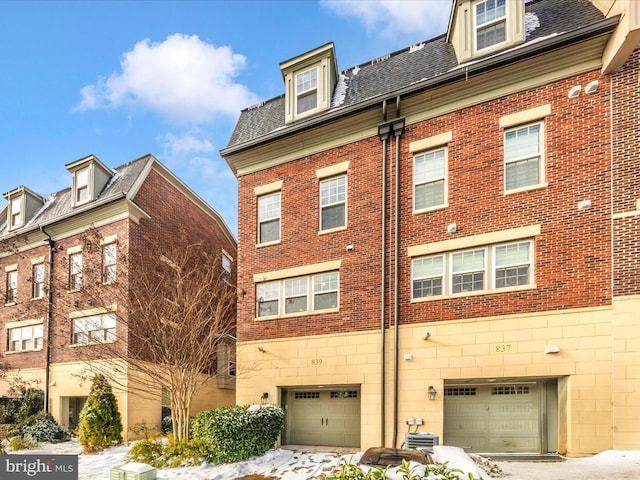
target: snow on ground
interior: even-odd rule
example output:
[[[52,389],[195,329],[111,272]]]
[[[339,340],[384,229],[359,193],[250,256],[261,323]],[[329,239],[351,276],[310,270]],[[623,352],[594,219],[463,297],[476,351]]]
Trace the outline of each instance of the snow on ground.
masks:
[[[237,480],[249,475],[262,475],[267,478],[294,480],[318,480],[329,474],[343,460],[351,460],[355,463],[359,460],[361,453],[349,454],[314,452],[307,452],[277,448],[268,452],[264,455],[233,464],[211,465],[158,470],[157,475],[158,480]],[[626,451],[615,451],[611,450],[591,457],[581,458],[569,458],[556,462],[539,461],[497,462],[504,475],[499,476],[506,480],[573,480],[578,479],[601,480],[640,480],[640,450]],[[9,453],[32,454],[79,454],[79,480],[109,480],[110,468],[123,465],[130,445],[124,445],[110,448],[98,454],[90,455],[81,454],[81,448],[75,440],[57,444],[44,444],[35,449]],[[450,458],[449,467],[456,468],[456,459]]]

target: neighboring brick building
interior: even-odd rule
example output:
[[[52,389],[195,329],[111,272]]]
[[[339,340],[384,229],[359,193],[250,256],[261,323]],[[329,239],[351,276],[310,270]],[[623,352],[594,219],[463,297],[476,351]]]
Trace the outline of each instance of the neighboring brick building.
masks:
[[[636,449],[640,438],[640,359],[639,206],[638,53],[640,10],[634,2],[571,0],[456,0],[446,35],[339,72],[333,43],[281,63],[286,94],[243,111],[227,147],[221,152],[239,179],[238,403],[252,403],[265,394],[288,409],[282,443],[366,447],[403,445],[406,431],[435,432],[441,444],[457,445],[476,452],[518,452],[584,455],[611,449]],[[421,440],[409,434],[408,444]]]
[[[111,170],[93,155],[67,165],[71,187],[47,196],[41,196],[22,186],[4,194],[7,203],[0,212],[0,270],[7,280],[0,289],[6,296],[0,307],[0,340],[3,361],[12,368],[6,380],[0,383],[0,396],[7,395],[11,380],[17,375],[44,391],[48,409],[64,428],[74,428],[91,385],[78,377],[87,367],[83,346],[92,342],[127,337],[113,312],[119,305],[96,304],[95,297],[86,293],[87,286],[95,285],[107,292],[111,285],[134,285],[135,272],[130,271],[131,261],[144,252],[155,251],[163,243],[203,244],[224,263],[233,283],[236,273],[236,243],[223,218],[150,154]],[[123,435],[130,436],[132,428],[144,422],[148,428],[159,428],[166,399],[159,390],[143,397],[135,393],[135,386],[127,380],[129,387],[126,391],[114,387],[123,421]],[[193,410],[235,404],[235,382],[228,362],[219,362],[216,381],[210,381],[194,400]]]

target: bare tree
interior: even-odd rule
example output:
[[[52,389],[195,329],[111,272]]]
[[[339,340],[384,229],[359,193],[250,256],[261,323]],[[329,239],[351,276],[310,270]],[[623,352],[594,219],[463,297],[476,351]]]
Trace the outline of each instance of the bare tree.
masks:
[[[132,255],[128,260],[128,272],[119,272],[116,280],[108,285],[97,282],[84,288],[84,297],[95,307],[103,307],[116,322],[115,332],[105,330],[102,338],[91,338],[91,332],[75,332],[88,337],[77,338],[77,343],[87,343],[86,347],[80,349],[91,374],[100,373],[106,376],[111,383],[132,393],[158,392],[161,388],[169,392],[174,436],[178,439],[188,439],[191,400],[216,373],[219,353],[235,336],[236,289],[222,267],[221,254],[213,254],[200,244],[182,245],[178,242],[166,248]],[[114,366],[119,364],[128,371],[126,377]],[[109,358],[109,362],[95,361]]]

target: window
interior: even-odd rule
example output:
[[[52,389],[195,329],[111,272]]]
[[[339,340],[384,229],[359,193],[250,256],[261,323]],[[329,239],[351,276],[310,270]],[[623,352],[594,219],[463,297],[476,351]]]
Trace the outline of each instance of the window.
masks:
[[[11,199],[10,204],[10,221],[9,230],[17,228],[21,226],[23,222],[22,207],[22,196]]]
[[[446,202],[446,181],[447,157],[445,147],[432,151],[420,154],[414,156],[414,210],[421,210],[444,205]]]
[[[110,243],[102,246],[102,279],[103,283],[111,283],[115,281],[117,277],[117,243]]]
[[[89,168],[85,168],[76,172],[75,177],[75,204],[80,204],[85,203],[90,200],[89,195]]]
[[[113,342],[116,338],[116,318],[114,313],[97,315],[74,319],[73,322],[72,343],[78,345],[96,343]]]
[[[82,288],[82,253],[74,253],[69,256],[69,290],[77,290]]]
[[[506,41],[506,0],[485,0],[475,4],[476,50],[480,50],[502,43]]]
[[[321,212],[320,217],[321,231],[342,227],[346,227],[346,177],[345,175],[320,181],[320,206]]]
[[[258,198],[258,243],[262,243],[275,242],[280,240],[280,226],[281,204],[281,193],[277,192],[272,194],[262,196]]]
[[[44,296],[45,265],[42,263],[38,263],[33,265],[32,272],[32,298],[36,299]]]
[[[296,75],[296,109],[298,115],[315,109],[318,107],[318,67],[314,67]]]
[[[505,288],[527,286],[532,284],[532,273],[533,243],[530,239],[516,242],[481,247],[468,250],[414,258],[412,262],[412,299],[442,296],[446,294],[462,294],[481,291],[498,290]]]
[[[41,324],[33,325],[9,329],[8,334],[9,341],[8,350],[11,351],[18,351],[39,350],[43,348],[43,325]]]
[[[505,131],[504,137],[505,161],[505,190],[507,191],[537,185],[543,183],[543,153],[542,155],[543,132],[542,123],[534,124]]]
[[[319,311],[338,308],[339,272],[328,272],[318,274],[298,277],[275,281],[260,283],[256,286],[257,304],[257,317],[279,315],[283,315],[315,311]]]
[[[223,254],[222,255],[222,279],[228,283],[231,277],[231,260],[227,255]]]
[[[18,294],[18,274],[17,270],[11,270],[6,272],[6,295],[5,304],[12,304],[17,302]]]

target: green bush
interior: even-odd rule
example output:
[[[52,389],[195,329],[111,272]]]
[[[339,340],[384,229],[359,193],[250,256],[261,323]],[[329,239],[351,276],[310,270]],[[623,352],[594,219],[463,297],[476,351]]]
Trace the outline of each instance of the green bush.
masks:
[[[424,475],[416,474],[417,466],[412,466],[407,460],[402,460],[402,464],[397,468],[396,477],[405,480],[460,480],[462,472],[461,470],[449,468],[446,462],[441,464],[430,465],[426,465]],[[376,467],[369,470],[365,473],[359,466],[348,461],[344,460],[326,480],[382,480],[387,478],[387,472],[390,467]],[[482,480],[475,477],[470,472],[467,479],[471,480]]]
[[[30,418],[34,419],[33,423],[26,425],[22,428],[21,434],[22,438],[28,441],[39,442],[58,442],[67,439],[67,435],[56,421],[51,415],[41,412]]]
[[[159,436],[155,435],[142,440],[138,441],[132,446],[127,455],[128,459],[136,462],[145,463],[157,468],[162,468],[164,465],[162,460],[164,453],[164,446],[162,440]]]
[[[25,450],[33,448],[38,445],[36,443],[30,440],[27,440],[20,437],[12,437],[9,443],[10,447],[14,450]]]
[[[30,388],[25,391],[21,404],[16,415],[16,421],[19,425],[30,424],[34,423],[35,419],[33,417],[44,409],[44,393],[41,389]]]
[[[198,439],[175,441],[169,433],[167,444],[163,443],[162,438],[156,435],[137,442],[129,451],[127,458],[132,461],[148,464],[156,468],[175,468],[179,467],[199,465],[207,461],[209,454],[206,442]]]
[[[111,386],[103,375],[95,375],[88,398],[80,414],[79,428],[79,442],[83,447],[85,453],[95,452],[116,444],[122,443],[122,423],[115,396],[112,392]]]
[[[193,437],[204,441],[214,463],[230,463],[240,461],[256,455],[261,455],[273,447],[284,424],[284,412],[280,407],[273,405],[263,405],[256,408],[245,406],[224,407],[201,412],[193,422]]]

